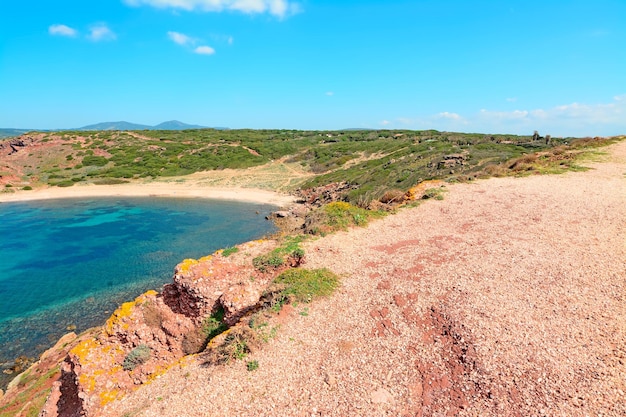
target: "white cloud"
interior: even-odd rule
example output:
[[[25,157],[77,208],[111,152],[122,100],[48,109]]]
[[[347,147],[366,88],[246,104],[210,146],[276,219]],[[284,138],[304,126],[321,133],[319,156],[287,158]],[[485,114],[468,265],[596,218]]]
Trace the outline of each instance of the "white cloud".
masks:
[[[512,97],[510,98],[506,98],[506,101],[509,102],[516,102],[517,100],[517,98],[516,97]]]
[[[504,111],[491,111],[484,109],[480,109],[480,116],[485,117],[491,118],[495,120],[519,120],[524,119],[528,116],[529,112],[524,110]]]
[[[178,32],[172,31],[168,31],[167,34],[170,39],[174,42],[180,45],[185,45],[190,44],[194,42],[194,39],[184,34]]]
[[[237,11],[250,14],[257,13],[267,13],[281,18],[298,13],[300,9],[299,5],[288,0],[124,0],[125,3],[132,6],[137,6],[146,5],[158,8],[164,8],[181,9],[189,11],[198,10],[209,12],[220,12],[225,10],[232,11]]]
[[[330,91],[329,91],[324,94],[327,96],[333,96],[334,94],[334,92]]]
[[[117,37],[115,33],[110,29],[108,27],[106,24],[101,23],[99,24],[95,24],[90,27],[90,32],[88,38],[94,41],[102,41],[115,40]]]
[[[462,118],[459,114],[455,113],[446,112],[442,112],[435,115],[435,118],[444,119],[457,120],[461,120]]]
[[[387,120],[383,120],[379,123],[384,126],[389,126],[387,125],[391,124],[391,122]]]
[[[68,26],[61,24],[55,24],[50,26],[48,30],[49,34],[54,35],[71,37],[75,37],[76,36],[78,32],[74,29]]]
[[[542,133],[558,136],[608,136],[626,133],[626,94],[614,97],[612,102],[607,103],[589,104],[575,102],[570,104],[560,105],[547,109],[515,110],[510,112],[481,110],[475,121],[478,126],[492,126],[491,130],[502,129],[512,133],[527,133],[537,129]]]
[[[212,55],[216,52],[215,51],[212,47],[208,46],[198,46],[198,47],[194,49],[194,53],[204,55]]]

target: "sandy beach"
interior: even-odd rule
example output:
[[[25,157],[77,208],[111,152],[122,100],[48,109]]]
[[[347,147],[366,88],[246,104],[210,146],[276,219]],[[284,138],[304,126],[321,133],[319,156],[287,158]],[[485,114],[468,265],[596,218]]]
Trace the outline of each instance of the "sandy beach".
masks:
[[[271,191],[251,188],[231,187],[225,188],[205,186],[197,183],[172,183],[160,182],[140,183],[136,182],[127,184],[109,185],[77,185],[65,188],[50,187],[26,191],[21,190],[13,193],[0,193],[0,203],[9,202],[30,201],[47,199],[70,198],[115,197],[166,197],[189,198],[201,198],[229,200],[285,206],[294,203],[294,197],[285,194],[281,194]]]

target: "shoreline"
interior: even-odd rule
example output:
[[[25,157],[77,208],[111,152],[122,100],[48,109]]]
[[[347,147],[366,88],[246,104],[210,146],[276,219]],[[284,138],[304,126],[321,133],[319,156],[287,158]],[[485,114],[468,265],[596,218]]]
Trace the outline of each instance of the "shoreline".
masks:
[[[179,183],[175,184],[163,182],[152,182],[148,183],[133,183],[109,185],[77,185],[65,188],[53,187],[48,187],[25,191],[21,190],[11,193],[0,193],[0,203],[20,202],[42,200],[74,198],[113,197],[144,197],[167,198],[197,198],[227,200],[275,205],[284,207],[295,203],[295,197],[288,195],[266,190],[252,188],[232,187],[225,188],[201,186],[202,185]]]

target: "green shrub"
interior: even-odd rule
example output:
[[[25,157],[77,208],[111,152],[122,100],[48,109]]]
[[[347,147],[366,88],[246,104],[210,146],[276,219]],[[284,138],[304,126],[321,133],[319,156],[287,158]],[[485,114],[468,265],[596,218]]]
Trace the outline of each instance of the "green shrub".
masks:
[[[51,185],[55,185],[59,187],[69,187],[74,185],[75,183],[74,181],[70,180],[65,180],[55,184],[51,184]]]
[[[28,190],[26,191],[31,190],[34,189],[30,186],[26,186],[21,189],[23,190]]]
[[[104,179],[93,180],[94,184],[99,185],[112,185],[129,183],[130,181],[122,179],[114,178],[102,178]]]
[[[141,344],[135,348],[127,355],[122,364],[122,368],[127,371],[132,371],[138,366],[146,362],[150,359],[151,354],[151,350],[146,344]]]
[[[251,360],[253,361],[248,361],[246,365],[248,371],[253,371],[258,369],[259,368],[259,364],[257,360]]]
[[[225,248],[222,252],[222,256],[226,257],[230,256],[230,255],[238,252],[239,250],[239,248],[235,247],[228,247],[230,248]]]
[[[103,166],[107,164],[108,163],[108,159],[104,157],[100,156],[88,155],[83,158],[82,163],[83,166]]]
[[[304,269],[290,269],[282,273],[274,279],[274,283],[281,288],[280,293],[284,300],[303,302],[309,302],[316,298],[331,295],[337,287],[339,283],[339,277],[327,268],[310,270]]]
[[[261,255],[253,259],[253,266],[258,270],[262,272],[266,272],[270,269],[274,269],[282,266],[285,262],[284,257],[279,253],[273,251],[268,254]]]
[[[354,206],[346,202],[333,202],[319,208],[308,214],[305,223],[305,232],[313,234],[324,234],[333,232],[339,230],[344,230],[352,226],[365,226],[373,218],[378,218],[384,216],[385,212],[368,210]]]
[[[211,314],[208,318],[203,321],[202,326],[202,331],[208,340],[209,340],[222,333],[228,329],[228,326],[223,322],[224,314],[224,309],[220,306],[216,311]]]

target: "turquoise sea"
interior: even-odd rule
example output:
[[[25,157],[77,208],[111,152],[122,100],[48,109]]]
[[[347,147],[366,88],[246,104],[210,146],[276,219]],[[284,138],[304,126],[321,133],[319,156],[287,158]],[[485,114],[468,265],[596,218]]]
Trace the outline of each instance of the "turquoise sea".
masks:
[[[171,282],[174,266],[185,258],[198,258],[219,249],[261,237],[274,231],[274,225],[264,218],[276,207],[267,205],[199,199],[135,198],[98,198],[85,200],[69,199],[0,204],[0,365],[6,368],[20,354],[35,358],[75,325],[78,332],[103,323],[116,307],[149,289],[159,289],[163,284]]]

